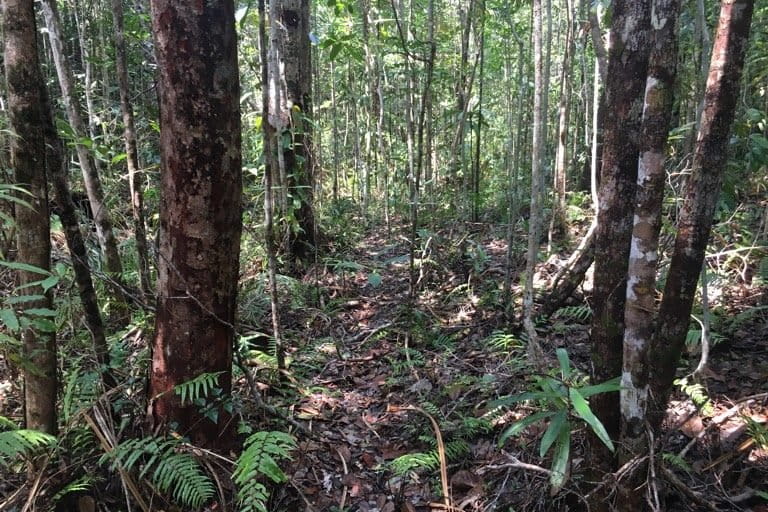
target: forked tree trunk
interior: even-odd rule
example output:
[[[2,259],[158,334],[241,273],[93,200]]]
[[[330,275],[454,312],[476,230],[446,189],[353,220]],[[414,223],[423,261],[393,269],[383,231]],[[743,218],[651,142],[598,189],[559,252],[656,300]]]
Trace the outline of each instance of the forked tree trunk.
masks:
[[[133,222],[137,256],[140,287],[143,294],[148,297],[152,292],[150,281],[149,262],[143,206],[143,194],[140,180],[138,154],[132,102],[131,103],[127,66],[127,55],[124,31],[124,21],[122,0],[112,0],[112,9],[115,37],[115,59],[123,124],[123,133],[126,156]]]
[[[646,452],[648,444],[645,436],[648,393],[648,375],[649,353],[654,324],[656,275],[658,256],[658,246],[665,181],[665,152],[671,117],[677,58],[677,44],[676,29],[680,0],[654,0],[652,46],[646,83],[642,127],[633,227],[629,260],[624,319],[625,323],[622,378],[620,396],[622,421],[619,463],[623,464],[633,457]],[[630,478],[630,485],[623,485],[631,494],[625,497],[633,502],[642,502],[644,488],[636,478]],[[639,488],[640,492],[630,490]]]
[[[657,330],[653,341],[652,352],[655,363],[651,368],[650,389],[654,401],[651,420],[654,427],[660,426],[688,329],[690,314],[719,195],[728,155],[729,134],[734,117],[755,0],[724,0],[722,4],[713,50],[705,94],[705,103],[695,150],[692,171],[685,194],[685,199],[678,223],[678,232],[660,307]]]
[[[240,94],[233,0],[190,4],[183,0],[151,0],[152,22],[158,66],[161,132],[161,194],[158,297],[149,394],[150,400],[149,412],[156,426],[176,424],[179,432],[198,444],[209,445],[226,444],[231,433],[222,403],[212,396],[207,397],[208,406],[219,413],[218,425],[201,414],[197,405],[181,403],[173,387],[206,373],[220,372],[217,385],[224,399],[230,395],[241,225],[241,128],[239,104]]]
[[[596,233],[592,331],[592,358],[594,369],[593,382],[600,383],[620,375],[622,367],[622,349],[626,279],[633,214],[633,202],[637,175],[638,147],[637,137],[639,130],[650,47],[648,43],[651,7],[650,0],[617,0],[613,5],[613,14],[607,78],[605,86],[606,106],[612,113],[605,118],[598,215]],[[619,398],[617,392],[594,395],[592,407],[612,439],[617,439],[619,431]],[[591,460],[596,476],[613,471],[615,462],[614,457],[596,436],[590,436]],[[607,504],[597,495],[595,504],[598,508]]]
[[[40,86],[42,79],[38,57],[33,0],[2,0],[2,11],[4,42],[4,64],[8,95],[9,122],[14,135],[10,140],[11,165],[14,171],[14,180],[17,185],[25,188],[32,196],[21,196],[30,206],[16,204],[15,213],[17,232],[17,261],[45,270],[50,269],[50,229],[45,162],[44,103]],[[54,333],[32,327],[21,330],[23,350],[25,424],[29,428],[55,434],[57,426],[56,403],[57,384],[56,365],[56,345]],[[20,293],[26,295],[38,295],[39,299],[21,303],[21,309],[43,308],[50,309],[52,304],[51,295],[39,285],[25,286],[43,279],[40,273],[20,270],[17,276]]]
[[[61,24],[54,0],[42,0],[42,7],[59,83],[69,122],[76,138],[75,146],[95,224],[100,247],[104,256],[106,269],[112,274],[112,278],[119,280],[122,272],[122,267],[109,213],[104,202],[104,194],[100,178],[88,149],[82,142],[88,135],[75,89],[72,72],[64,54]]]

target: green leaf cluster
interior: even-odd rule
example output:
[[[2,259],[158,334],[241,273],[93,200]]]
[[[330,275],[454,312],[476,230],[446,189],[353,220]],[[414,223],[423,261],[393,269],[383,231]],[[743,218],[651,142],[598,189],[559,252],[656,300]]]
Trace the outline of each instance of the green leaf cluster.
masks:
[[[542,410],[514,423],[503,432],[499,440],[499,445],[503,445],[509,438],[523,432],[528,426],[543,420],[549,420],[549,424],[540,442],[538,454],[542,457],[546,456],[550,449],[554,449],[550,481],[553,493],[559,491],[566,482],[570,451],[571,432],[573,428],[572,421],[585,422],[609,450],[614,451],[615,447],[604,426],[591,410],[588,398],[599,393],[619,391],[620,387],[620,379],[616,378],[598,385],[584,385],[584,381],[572,367],[566,349],[558,349],[556,352],[559,364],[559,376],[537,376],[533,384],[534,390],[500,399],[492,403],[494,407],[505,406],[528,401],[536,401]]]

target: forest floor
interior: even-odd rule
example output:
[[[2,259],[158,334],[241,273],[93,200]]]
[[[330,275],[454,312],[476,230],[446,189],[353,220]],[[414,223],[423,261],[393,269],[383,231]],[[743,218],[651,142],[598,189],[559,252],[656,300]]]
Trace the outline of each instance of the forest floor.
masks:
[[[503,230],[481,225],[456,225],[449,229],[425,235],[427,250],[419,254],[422,266],[419,298],[410,302],[407,240],[370,233],[342,260],[328,260],[307,277],[326,292],[323,307],[286,310],[287,344],[294,347],[290,369],[296,392],[282,402],[312,432],[310,436],[297,432],[299,448],[288,470],[291,483],[275,495],[272,510],[399,512],[439,510],[442,493],[436,435],[429,416],[437,422],[444,443],[452,505],[462,511],[583,510],[584,429],[573,437],[570,479],[555,498],[549,496],[548,460],[538,457],[538,441],[546,427],[540,421],[498,447],[498,435],[507,426],[535,411],[530,405],[503,410],[490,406],[493,399],[529,390],[534,372],[527,363],[524,345],[500,308],[506,247]],[[768,316],[765,287],[731,284],[713,294],[713,308],[726,317],[728,335],[718,333],[706,376],[690,396],[678,391],[669,409],[666,432],[657,445],[661,510],[765,510],[768,475],[768,454],[751,442],[747,418],[763,425],[768,417]],[[538,325],[540,337],[555,369],[555,348],[566,348],[575,366],[589,373],[588,310],[575,302]],[[695,367],[699,357],[692,355],[689,367]],[[556,268],[555,258],[543,270]],[[691,397],[702,400],[697,408]]]
[[[447,228],[421,234],[425,249],[419,250],[419,294],[414,302],[409,299],[408,241],[395,230],[388,237],[381,228],[316,264],[301,282],[281,276],[282,316],[290,362],[285,379],[279,379],[268,357],[254,351],[247,360],[264,400],[305,426],[305,433],[260,410],[240,372],[234,387],[243,406],[243,419],[255,429],[291,429],[299,445],[285,469],[291,484],[275,487],[269,510],[320,512],[415,512],[445,510],[434,420],[444,443],[447,482],[455,509],[463,512],[582,510],[586,483],[585,427],[579,423],[572,439],[569,478],[561,492],[551,497],[548,472],[552,457],[539,458],[539,442],[547,426],[537,422],[499,446],[499,435],[512,424],[538,411],[533,401],[506,408],[493,407],[494,399],[530,390],[536,376],[527,359],[524,340],[504,309],[503,291],[506,245],[503,226],[456,223]],[[657,460],[651,480],[659,490],[660,510],[739,510],[768,511],[768,454],[754,442],[768,417],[768,286],[755,278],[751,283],[724,278],[710,282],[714,335],[710,366],[697,388],[689,377],[688,395],[678,390],[670,407],[664,435],[656,442]],[[566,307],[536,325],[552,369],[557,368],[556,348],[566,349],[574,366],[585,375],[589,373],[588,283]],[[269,325],[261,267],[245,268],[240,319],[250,325]],[[20,419],[21,381],[0,353],[0,415]],[[540,266],[539,285],[543,289],[562,261],[555,256]],[[121,503],[120,487],[106,486],[97,489],[97,502]],[[128,344],[134,359],[147,350],[137,329]],[[80,468],[110,476],[96,453]],[[0,495],[23,481],[22,473],[15,478],[0,476]],[[512,314],[520,314],[520,288],[513,285]],[[66,484],[67,471],[61,469],[49,483]],[[695,368],[699,356],[691,354],[683,368]],[[137,404],[136,429],[141,430],[141,408]],[[524,265],[521,256],[514,259],[520,273]]]

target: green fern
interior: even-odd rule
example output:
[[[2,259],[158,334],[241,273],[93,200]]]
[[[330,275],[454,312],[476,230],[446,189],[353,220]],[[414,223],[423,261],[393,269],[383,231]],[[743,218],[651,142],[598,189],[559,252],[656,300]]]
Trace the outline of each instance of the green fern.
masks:
[[[390,463],[393,470],[397,475],[401,476],[412,471],[435,471],[440,465],[437,449],[427,452],[420,452],[403,455],[395,459]],[[458,439],[449,442],[445,444],[445,451],[446,459],[450,462],[457,460],[469,454],[470,450],[469,444],[465,440]]]
[[[211,392],[214,388],[218,387],[218,378],[225,372],[221,372],[207,373],[203,373],[192,379],[174,386],[174,392],[181,397],[181,401],[182,405],[190,404],[196,402],[200,399],[205,399]]]
[[[672,465],[689,473],[692,471],[692,467],[681,457],[676,454],[666,452],[662,454],[662,459],[666,462]]]
[[[101,457],[102,464],[111,458],[113,469],[119,467],[130,472],[140,467],[139,478],[148,477],[160,492],[171,495],[174,501],[190,508],[199,508],[213,496],[215,491],[213,483],[202,469],[197,459],[185,449],[186,445],[179,440],[149,437],[145,438],[133,439],[120,444],[110,453]]]
[[[684,378],[682,379],[675,379],[674,384],[680,387],[682,392],[687,395],[704,416],[711,416],[715,410],[712,402],[707,394],[707,390],[702,384],[694,383],[689,383],[688,378]]]
[[[571,320],[583,323],[592,317],[592,311],[588,306],[582,305],[575,306],[569,306],[561,308],[556,312],[555,316],[564,320]]]
[[[56,441],[55,437],[46,433],[29,429],[17,429],[14,423],[5,417],[0,416],[0,425],[4,428],[10,428],[12,429],[0,433],[0,467],[8,466],[13,461],[20,457],[30,458],[40,454],[55,445]]]
[[[238,501],[240,505],[239,512],[267,512],[266,504],[269,496],[269,492],[263,483],[258,480],[262,477],[266,477],[274,483],[286,482],[287,478],[279,466],[278,460],[285,459],[290,459],[290,452],[296,448],[296,443],[293,437],[283,432],[270,431],[268,432],[257,432],[248,437],[244,445],[244,449],[236,463],[233,479],[238,488]]]
[[[485,339],[484,343],[488,345],[488,347],[495,351],[511,351],[516,349],[520,349],[524,347],[524,342],[517,336],[513,334],[508,334],[499,332],[495,332]]]

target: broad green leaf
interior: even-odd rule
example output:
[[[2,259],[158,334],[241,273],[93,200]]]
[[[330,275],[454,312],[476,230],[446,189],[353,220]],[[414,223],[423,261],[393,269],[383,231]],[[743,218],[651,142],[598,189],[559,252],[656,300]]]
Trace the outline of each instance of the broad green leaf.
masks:
[[[36,316],[43,316],[54,317],[58,314],[56,312],[50,309],[46,308],[32,308],[24,310],[25,314]]]
[[[564,410],[557,413],[551,421],[547,430],[542,438],[540,445],[540,456],[544,457],[553,443],[557,440],[560,435],[563,428],[570,430],[570,425],[567,421],[567,411]]]
[[[332,45],[331,50],[329,56],[329,60],[331,61],[335,60],[342,48],[342,44],[340,43],[336,43]]]
[[[0,265],[1,265],[14,270],[30,272],[48,276],[52,274],[48,270],[35,266],[20,262],[16,262],[0,261]]]
[[[40,283],[42,287],[46,292],[58,284],[60,279],[59,276],[55,275],[51,275],[45,279]]]
[[[554,415],[556,411],[545,411],[530,415],[527,417],[515,423],[503,432],[499,439],[499,446],[503,445],[506,440],[510,437],[518,434],[530,425],[544,419]]]
[[[620,376],[600,384],[592,385],[579,388],[579,392],[584,398],[588,398],[593,395],[606,392],[613,392],[621,390],[620,380],[621,382]]]
[[[116,155],[111,159],[111,164],[116,164],[126,159],[128,154],[124,153],[120,153]]]
[[[48,319],[44,318],[32,318],[32,324],[36,329],[40,331],[49,333],[56,332],[56,327],[55,323]]]
[[[604,426],[591,410],[588,403],[585,398],[581,395],[577,389],[571,387],[570,394],[571,402],[575,411],[582,419],[588,423],[593,431],[612,453],[614,450],[614,446]]]
[[[19,295],[14,297],[9,297],[5,302],[9,305],[13,305],[31,302],[41,300],[46,297],[42,295]]]
[[[550,482],[552,486],[551,495],[555,495],[562,488],[566,481],[567,470],[570,452],[570,430],[566,428],[561,430],[559,435],[555,444],[555,452],[551,469],[552,473],[550,477]]]
[[[374,271],[369,274],[368,278],[368,282],[371,286],[375,288],[379,287],[382,283],[382,278],[380,274],[378,272]]]
[[[19,321],[14,311],[10,309],[2,309],[0,312],[0,320],[10,331],[14,332],[19,330],[20,326]]]
[[[556,349],[556,354],[560,365],[561,375],[564,380],[569,379],[571,371],[569,357],[566,350],[562,348]]]

